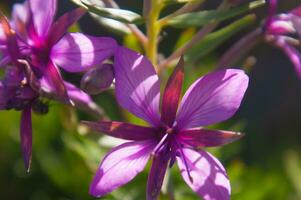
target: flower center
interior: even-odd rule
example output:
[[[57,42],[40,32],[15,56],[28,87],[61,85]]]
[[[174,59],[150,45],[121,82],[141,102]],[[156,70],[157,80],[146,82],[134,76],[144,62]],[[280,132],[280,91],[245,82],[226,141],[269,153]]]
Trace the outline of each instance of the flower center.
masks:
[[[49,59],[50,49],[46,43],[42,42],[38,42],[36,43],[32,46],[33,58],[36,62],[41,63],[47,63]]]

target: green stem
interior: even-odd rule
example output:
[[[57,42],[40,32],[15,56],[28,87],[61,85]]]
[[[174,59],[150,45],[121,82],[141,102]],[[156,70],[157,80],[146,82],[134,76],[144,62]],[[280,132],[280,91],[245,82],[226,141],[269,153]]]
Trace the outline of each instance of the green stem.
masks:
[[[158,38],[161,28],[160,24],[158,23],[158,19],[160,15],[160,12],[163,7],[161,0],[152,0],[150,7],[149,14],[147,20],[147,32],[148,42],[146,46],[146,53],[148,57],[155,67],[156,71],[157,69],[156,64],[157,66],[158,46]]]

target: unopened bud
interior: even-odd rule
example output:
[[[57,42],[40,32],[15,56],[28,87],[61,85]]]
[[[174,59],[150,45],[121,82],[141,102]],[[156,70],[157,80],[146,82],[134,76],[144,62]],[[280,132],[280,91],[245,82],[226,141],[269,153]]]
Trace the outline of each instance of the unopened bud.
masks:
[[[108,89],[111,85],[114,79],[113,65],[109,64],[103,64],[98,66],[97,66],[87,71],[84,75],[81,81],[81,87],[86,93],[94,95],[98,94]]]

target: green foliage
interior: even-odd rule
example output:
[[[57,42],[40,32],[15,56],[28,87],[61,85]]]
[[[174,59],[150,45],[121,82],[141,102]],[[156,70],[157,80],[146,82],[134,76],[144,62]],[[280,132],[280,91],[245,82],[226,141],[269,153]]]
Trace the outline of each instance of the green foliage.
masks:
[[[186,3],[197,2],[200,0],[163,0],[163,3],[168,4],[173,4]]]
[[[209,23],[218,22],[235,17],[248,11],[256,8],[265,4],[265,0],[257,0],[259,1],[254,1],[245,5],[240,6],[229,10],[210,10],[195,12],[184,14],[174,17],[169,20],[168,20],[166,24],[172,26],[180,28],[184,28],[194,26],[202,26]]]
[[[87,8],[89,12],[91,12],[97,15],[122,22],[132,24],[139,24],[143,23],[143,17],[138,14],[128,10],[119,9],[111,8],[106,8],[94,3],[93,1],[91,2],[88,0],[81,0],[81,4],[78,5],[80,5]]]
[[[210,52],[214,50],[220,45],[232,36],[248,26],[253,22],[255,21],[255,16],[253,15],[248,15],[232,23],[225,27],[207,35],[204,39],[199,42],[192,48],[187,51],[186,56],[188,60],[195,60],[200,59],[204,56],[208,54]]]

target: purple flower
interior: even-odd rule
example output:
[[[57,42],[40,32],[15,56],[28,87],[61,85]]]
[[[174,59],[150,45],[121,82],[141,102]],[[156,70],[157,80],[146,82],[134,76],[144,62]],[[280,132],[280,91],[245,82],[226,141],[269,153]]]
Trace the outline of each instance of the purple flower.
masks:
[[[78,72],[83,71],[96,64],[98,64],[112,55],[117,44],[112,38],[106,37],[98,37],[90,36],[80,33],[67,33],[68,28],[82,16],[85,12],[83,9],[79,8],[65,14],[53,23],[56,10],[57,0],[28,0],[23,4],[16,4],[13,9],[11,25],[16,32],[18,37],[18,43],[22,57],[29,61],[31,69],[40,81],[42,87],[54,90],[61,99],[68,101],[68,96],[58,66],[69,72]],[[3,56],[2,63],[9,62],[9,56]],[[1,30],[0,32],[0,44],[1,42]]]
[[[119,103],[122,107],[149,123],[152,127],[144,127],[123,122],[82,122],[92,129],[114,137],[125,139],[130,141],[114,148],[105,156],[90,187],[90,194],[97,197],[103,196],[133,179],[137,174],[143,170],[148,160],[152,158],[152,164],[147,183],[147,200],[153,200],[158,198],[166,169],[172,166],[176,160],[185,181],[197,194],[207,200],[212,199],[230,199],[230,185],[225,170],[220,162],[210,154],[200,148],[224,145],[241,137],[241,134],[229,131],[213,130],[208,130],[200,127],[224,121],[233,115],[239,107],[248,84],[248,78],[242,70],[230,69],[218,71],[199,78],[187,91],[179,104],[184,74],[184,62],[182,58],[168,81],[163,94],[161,115],[159,111],[160,91],[159,79],[150,61],[142,55],[126,48],[120,47],[116,50],[114,66],[116,81],[116,96]]]
[[[266,21],[265,26],[265,37],[267,41],[278,47],[282,49],[283,51],[288,57],[294,66],[299,78],[301,78],[301,55],[297,47],[299,47],[301,43],[301,6],[294,9],[288,13],[279,14],[275,16],[277,0],[269,0],[269,15]]]
[[[6,110],[13,109],[22,111],[21,118],[20,133],[22,154],[23,152],[23,158],[26,170],[29,171],[30,167],[32,148],[32,131],[31,114],[32,110],[38,109],[42,105],[39,99],[41,91],[40,85],[36,75],[30,67],[29,63],[25,64],[20,61],[20,59],[24,61],[22,53],[22,48],[20,48],[18,37],[8,21],[3,15],[0,15],[0,46],[5,58],[6,56],[5,71],[4,79],[0,80],[0,110]],[[92,104],[93,102],[91,98],[86,94],[71,84],[63,81],[64,88],[66,88],[67,95],[76,105],[88,104]],[[50,91],[52,88],[48,88]]]

